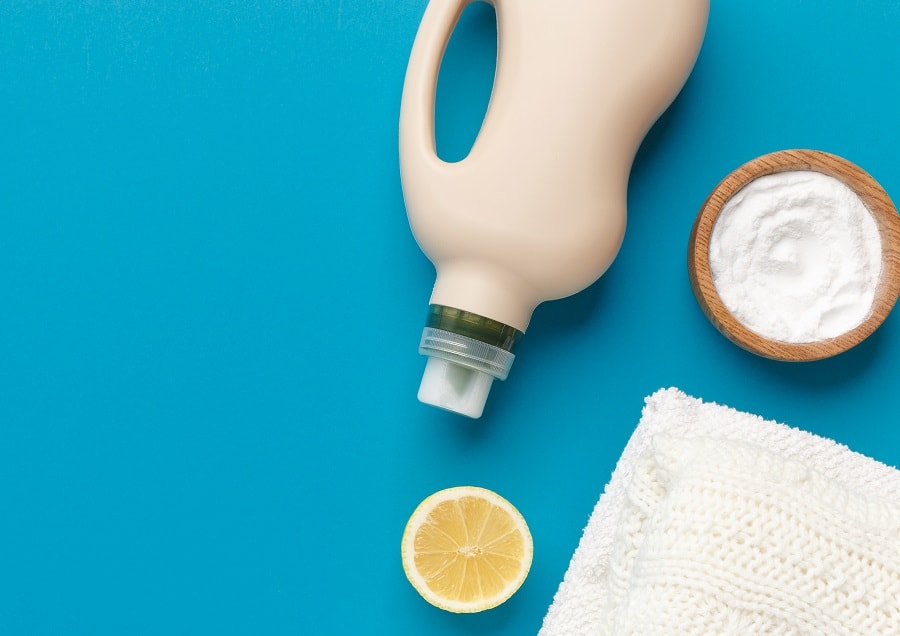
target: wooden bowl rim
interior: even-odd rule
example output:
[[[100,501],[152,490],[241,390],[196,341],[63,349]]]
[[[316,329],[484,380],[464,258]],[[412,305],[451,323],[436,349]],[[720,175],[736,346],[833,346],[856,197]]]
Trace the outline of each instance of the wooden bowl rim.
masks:
[[[900,296],[900,217],[894,204],[886,192],[874,178],[855,164],[839,156],[819,150],[793,149],[774,152],[756,158],[737,168],[718,184],[701,207],[691,231],[688,254],[688,267],[691,286],[703,311],[720,332],[737,345],[758,355],[779,361],[813,361],[837,355],[857,345],[873,333],[884,321]],[[878,228],[882,245],[882,269],[870,313],[858,326],[834,338],[807,343],[790,343],[772,340],[750,330],[725,308],[714,285],[709,262],[709,240],[714,225],[726,202],[750,182],[762,176],[793,170],[815,171],[839,179],[857,194],[872,214]]]

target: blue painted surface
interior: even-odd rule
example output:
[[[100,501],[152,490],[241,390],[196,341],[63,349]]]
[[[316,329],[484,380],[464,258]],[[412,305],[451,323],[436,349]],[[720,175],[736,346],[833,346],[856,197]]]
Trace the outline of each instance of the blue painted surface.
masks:
[[[599,494],[640,414],[643,397],[665,385],[826,435],[892,465],[900,464],[897,376],[900,330],[895,314],[861,346],[832,360],[798,366],[762,360],[731,345],[706,321],[691,295],[684,262],[693,217],[711,188],[732,169],[759,154],[791,147],[817,148],[844,156],[869,171],[896,199],[900,194],[900,2],[714,1],[706,43],[692,78],[641,148],[632,173],[628,232],[618,260],[600,282],[575,297],[539,307],[508,381],[495,386],[483,420],[472,422],[421,405],[414,399],[424,361],[415,353],[434,273],[407,229],[397,167],[397,119],[405,64],[425,2],[339,1],[185,3],[33,2],[9,0],[0,8],[0,634],[524,634],[536,632]],[[511,499],[530,523],[535,542],[534,568],[519,594],[498,609],[476,616],[449,615],[422,602],[403,577],[398,550],[403,524],[419,500],[437,489],[461,483],[489,487]],[[450,46],[437,99],[440,154],[458,159],[471,143],[491,86],[494,18],[489,8],[472,7]]]

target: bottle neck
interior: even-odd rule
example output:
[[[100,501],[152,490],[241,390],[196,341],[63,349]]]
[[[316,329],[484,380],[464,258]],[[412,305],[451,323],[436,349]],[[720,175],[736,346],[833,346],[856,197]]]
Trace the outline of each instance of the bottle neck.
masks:
[[[461,310],[484,320],[491,320],[524,333],[540,298],[523,278],[506,268],[479,260],[455,259],[445,260],[436,265],[437,275],[430,304]]]
[[[501,380],[505,380],[515,358],[512,351],[515,344],[523,334],[514,328],[476,314],[441,305],[430,305],[419,348],[420,354],[446,360],[460,366],[485,373]]]

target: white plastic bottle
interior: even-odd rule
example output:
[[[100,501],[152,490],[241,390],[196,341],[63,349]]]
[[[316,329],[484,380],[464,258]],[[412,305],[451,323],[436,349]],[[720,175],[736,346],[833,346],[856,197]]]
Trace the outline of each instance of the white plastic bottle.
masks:
[[[497,14],[498,56],[493,92],[482,126],[467,158],[451,164],[436,156],[434,133],[435,90],[441,60],[453,29],[470,0],[430,0],[411,52],[402,98],[400,124],[400,159],[403,190],[410,224],[419,246],[436,267],[437,276],[419,352],[429,357],[419,392],[419,400],[472,417],[480,417],[493,379],[505,379],[514,358],[512,350],[539,302],[569,296],[589,286],[606,271],[618,252],[625,231],[627,182],[634,156],[648,129],[680,91],[696,60],[706,28],[710,0],[491,0]]]

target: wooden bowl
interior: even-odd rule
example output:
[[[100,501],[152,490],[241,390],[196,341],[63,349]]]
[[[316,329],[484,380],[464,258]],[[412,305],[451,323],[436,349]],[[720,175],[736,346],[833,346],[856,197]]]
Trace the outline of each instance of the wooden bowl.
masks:
[[[859,344],[879,327],[893,307],[900,293],[900,217],[890,197],[870,175],[854,164],[838,156],[816,150],[784,150],[759,157],[745,164],[727,176],[712,192],[701,208],[692,229],[688,253],[688,268],[691,285],[700,306],[714,326],[729,339],[746,350],[767,358],[783,361],[812,361],[834,356]],[[795,169],[816,171],[840,180],[857,194],[872,214],[880,234],[882,246],[882,270],[870,312],[861,324],[837,337],[809,343],[789,343],[769,339],[750,330],[729,312],[718,295],[711,272],[709,259],[710,235],[723,206],[742,188],[758,177]]]

